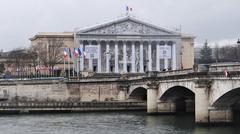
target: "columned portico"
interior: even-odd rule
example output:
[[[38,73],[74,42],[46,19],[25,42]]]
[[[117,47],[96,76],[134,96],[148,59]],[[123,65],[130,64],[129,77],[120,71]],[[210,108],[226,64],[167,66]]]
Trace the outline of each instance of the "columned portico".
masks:
[[[179,45],[180,39],[180,34],[145,23],[130,17],[115,22],[84,30],[81,30],[76,33],[76,43],[80,43],[75,46],[80,46],[81,50],[88,52],[84,57],[80,59],[80,67],[81,72],[87,71],[93,71],[99,73],[143,73],[146,71],[161,71],[169,69],[174,69],[179,68],[181,61],[178,61],[180,56],[179,52],[181,48]],[[166,50],[165,45],[167,48]]]
[[[144,71],[161,71],[160,68],[161,63],[159,62],[162,60],[164,61],[164,67],[163,69],[167,70],[169,67],[169,60],[171,61],[170,68],[174,69],[175,70],[177,65],[176,62],[176,44],[175,42],[171,44],[170,45],[165,43],[164,47],[170,47],[171,52],[169,52],[170,54],[170,59],[167,57],[161,60],[162,54],[161,49],[162,49],[160,41],[154,41],[156,40],[148,41],[141,41],[143,40],[135,41],[108,40],[104,41],[88,40],[79,40],[80,44],[79,45],[81,49],[82,50],[86,51],[86,47],[89,46],[91,47],[96,46],[96,52],[98,57],[89,54],[83,55],[81,56],[80,60],[80,64],[79,68],[81,72],[84,71],[95,71],[98,73],[110,73],[111,68],[111,72],[118,73],[128,73],[129,70],[132,73],[144,73]],[[147,70],[144,70],[144,55],[148,55],[147,56]],[[153,45],[156,45],[156,50],[152,52]],[[153,62],[157,63],[156,64],[156,68],[154,70],[153,67]],[[85,60],[88,60],[88,66],[85,65]],[[147,47],[147,51],[146,49],[144,54],[144,45],[146,45],[145,50]],[[123,59],[119,61],[119,56],[122,56],[122,58]],[[157,56],[153,59],[152,55],[156,55]],[[119,68],[120,64],[122,64],[122,68]],[[91,43],[96,41],[95,45]],[[120,45],[122,45],[121,49],[119,49]],[[113,50],[109,49],[111,48],[115,49]],[[122,55],[121,55],[120,51],[122,51]],[[111,53],[115,53],[112,55],[111,57]],[[155,59],[157,61],[152,61]],[[169,41],[165,41],[163,42],[167,42]],[[106,46],[101,46],[104,45]]]

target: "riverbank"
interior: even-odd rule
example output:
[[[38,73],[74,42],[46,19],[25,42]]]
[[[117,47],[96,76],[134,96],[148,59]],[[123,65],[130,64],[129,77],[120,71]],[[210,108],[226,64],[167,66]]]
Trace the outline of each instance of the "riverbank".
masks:
[[[146,102],[0,102],[0,114],[7,114],[36,113],[69,113],[82,112],[101,111],[123,111],[142,110],[146,110]]]

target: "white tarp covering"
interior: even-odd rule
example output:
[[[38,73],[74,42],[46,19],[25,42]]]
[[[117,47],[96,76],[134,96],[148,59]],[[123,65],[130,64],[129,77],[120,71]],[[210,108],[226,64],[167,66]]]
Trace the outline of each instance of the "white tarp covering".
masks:
[[[169,59],[171,58],[171,46],[160,46],[159,49],[160,49],[159,52],[160,54],[159,55],[160,59],[170,58]]]
[[[85,46],[86,58],[88,59],[92,58],[90,59],[94,59],[98,58],[98,46],[88,45],[90,46]]]

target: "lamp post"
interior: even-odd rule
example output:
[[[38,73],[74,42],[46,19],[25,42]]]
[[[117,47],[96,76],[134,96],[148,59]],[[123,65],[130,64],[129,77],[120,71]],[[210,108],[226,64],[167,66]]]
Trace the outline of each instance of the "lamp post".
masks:
[[[238,37],[237,46],[237,62],[239,62],[240,56],[239,52],[240,46],[240,39]]]

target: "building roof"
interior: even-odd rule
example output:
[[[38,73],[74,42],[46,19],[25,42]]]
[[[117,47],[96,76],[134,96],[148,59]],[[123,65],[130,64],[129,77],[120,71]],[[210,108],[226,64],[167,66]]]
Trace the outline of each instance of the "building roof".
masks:
[[[38,33],[28,40],[33,41],[38,38],[47,38],[51,37],[60,38],[67,38],[65,37],[73,38],[74,37],[74,33],[72,32],[40,32]]]
[[[143,21],[136,18],[134,18],[130,16],[125,16],[127,17],[119,18],[115,20],[91,27],[82,29],[77,31],[76,33],[77,35],[80,34],[115,34],[144,34],[149,35],[147,34],[154,35],[179,35],[181,34],[172,30],[171,30],[147,23]],[[128,25],[135,26],[134,28],[128,28]],[[128,31],[129,33],[126,32]]]
[[[181,36],[183,39],[195,39],[197,37],[195,36],[190,34],[182,33]]]

